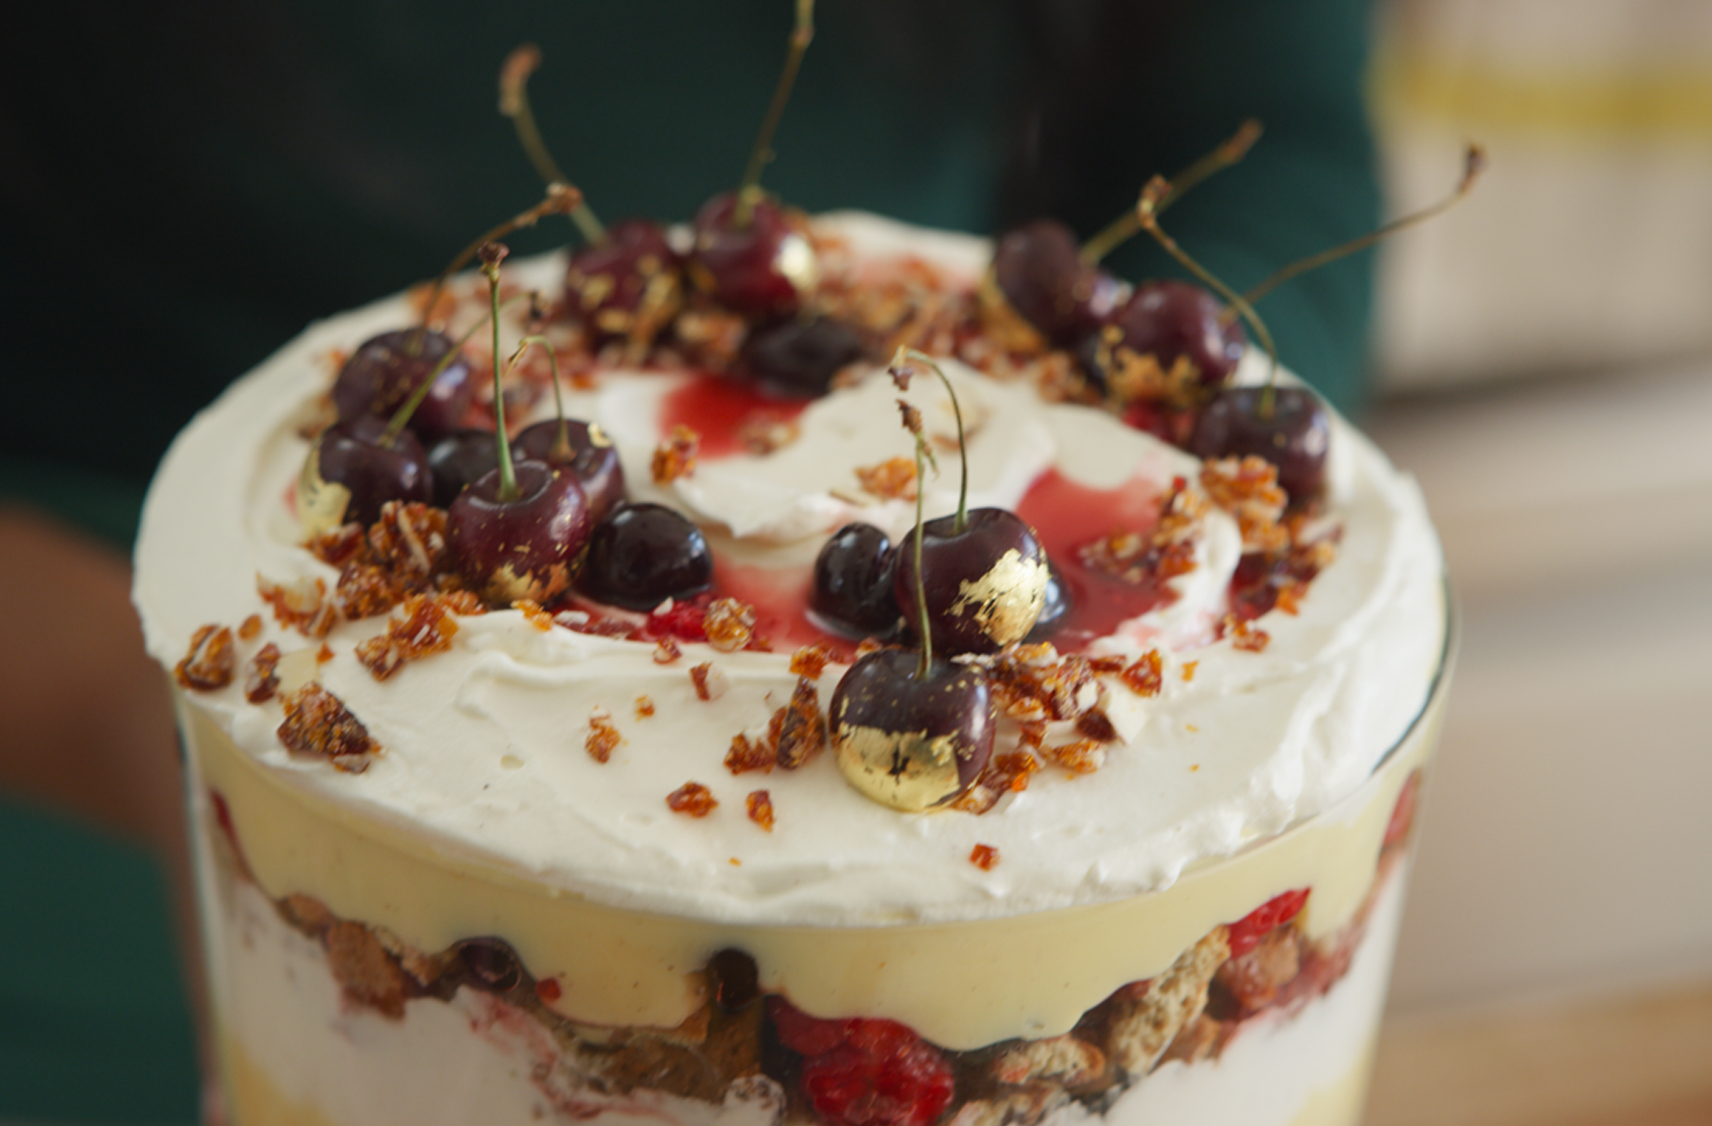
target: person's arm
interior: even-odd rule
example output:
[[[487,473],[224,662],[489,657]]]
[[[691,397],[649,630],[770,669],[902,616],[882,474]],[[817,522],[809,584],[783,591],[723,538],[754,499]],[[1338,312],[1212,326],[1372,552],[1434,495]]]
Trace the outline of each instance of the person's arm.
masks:
[[[6,733],[4,754],[0,754],[0,790],[56,808],[145,843],[168,864],[182,864],[186,844],[174,716],[161,669],[144,652],[139,622],[130,600],[130,567],[113,549],[25,507],[0,506],[0,616],[7,640],[0,657],[0,729]]]

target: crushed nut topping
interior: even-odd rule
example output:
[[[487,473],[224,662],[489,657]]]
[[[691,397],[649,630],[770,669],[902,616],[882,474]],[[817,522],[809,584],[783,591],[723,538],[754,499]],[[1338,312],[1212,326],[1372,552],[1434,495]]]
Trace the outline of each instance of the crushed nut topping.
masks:
[[[766,740],[753,740],[741,732],[732,739],[723,763],[734,776],[754,771],[770,772],[778,761],[776,751]]]
[[[527,599],[520,599],[512,602],[512,608],[518,610],[529,624],[539,631],[547,632],[554,626],[554,617],[537,602]]]
[[[689,672],[697,697],[704,702],[716,699],[723,695],[728,686],[728,680],[724,673],[710,662],[704,662],[690,668]]]
[[[675,639],[669,636],[659,638],[652,654],[654,662],[663,665],[674,663],[682,656],[682,650]],[[698,695],[700,695],[700,689],[698,684]]]
[[[718,804],[707,787],[691,780],[667,796],[666,801],[669,808],[676,812],[699,818],[707,816]]]
[[[682,424],[675,426],[670,437],[661,441],[654,451],[651,466],[652,479],[656,484],[665,485],[675,480],[693,475],[699,450],[700,438],[696,431]]]
[[[1193,681],[1199,660],[1185,661],[1181,667],[1181,674],[1182,678],[1185,683]]]
[[[634,704],[636,717],[640,719],[649,718],[656,714],[656,706],[650,697],[644,694],[637,697]]]
[[[799,426],[794,420],[766,411],[758,411],[746,417],[739,426],[737,435],[740,442],[748,452],[761,456],[769,454],[787,446],[796,441],[799,435]]]
[[[1268,646],[1270,639],[1269,633],[1263,629],[1258,628],[1234,614],[1227,614],[1223,621],[1224,635],[1230,638],[1234,647],[1240,650],[1257,653],[1264,651]]]
[[[812,680],[818,680],[823,673],[831,655],[829,648],[824,644],[819,642],[797,649],[790,661],[789,670],[792,674]]]
[[[996,702],[1003,713],[1024,728],[1026,741],[1034,743],[1028,736],[1030,729],[1049,721],[1073,720],[1098,705],[1100,690],[1093,667],[1088,659],[1079,655],[1060,655],[1049,645],[1021,646],[993,658],[988,669],[989,681]]]
[[[232,630],[228,627],[208,623],[194,632],[187,654],[175,667],[175,681],[184,688],[202,691],[216,690],[231,684],[236,668],[236,654]]]
[[[326,597],[326,583],[319,578],[303,578],[286,585],[272,583],[258,576],[258,595],[272,607],[276,620],[283,626],[295,629],[307,637],[324,639],[338,621],[339,611]]]
[[[359,644],[355,655],[377,680],[387,680],[407,663],[425,656],[448,650],[459,627],[453,615],[470,616],[484,612],[479,600],[471,592],[457,592],[446,595],[413,595],[402,604],[402,615],[389,621],[386,631]]]
[[[281,652],[276,644],[269,642],[262,647],[245,667],[244,695],[251,704],[261,704],[273,698],[278,687],[277,665],[281,657]]]
[[[1157,696],[1162,688],[1163,682],[1161,657],[1157,650],[1151,650],[1123,669],[1119,675],[1120,681],[1138,695],[1145,697]]]
[[[917,493],[915,461],[910,457],[898,456],[872,466],[858,467],[854,471],[862,491],[882,499],[903,500],[914,500]]]
[[[365,771],[372,757],[383,750],[363,725],[338,698],[312,680],[282,699],[286,717],[276,731],[281,743],[293,752],[325,758],[337,769],[352,773]]]
[[[1209,461],[1203,465],[1200,476],[1201,485],[1210,500],[1237,520],[1245,550],[1278,553],[1289,546],[1290,537],[1285,527],[1280,524],[1288,499],[1286,493],[1277,483],[1277,467],[1258,456],[1250,455],[1242,459],[1228,458]]]
[[[1116,731],[1105,711],[1095,708],[1084,712],[1075,719],[1075,730],[1082,736],[1100,743],[1116,742],[1118,738]]]
[[[756,614],[752,607],[733,598],[721,598],[707,605],[703,621],[703,629],[710,644],[720,652],[733,652],[749,646],[754,637]]]
[[[972,848],[969,858],[970,862],[984,871],[992,869],[999,862],[999,850],[994,846],[978,843]]]
[[[623,738],[611,722],[611,714],[602,709],[597,709],[590,715],[588,723],[589,730],[585,738],[585,750],[596,762],[604,764],[609,761],[613,752],[624,742]]]
[[[247,641],[255,639],[260,633],[264,624],[262,617],[258,614],[251,614],[243,620],[237,632],[239,639]]]
[[[819,705],[818,694],[812,680],[800,676],[789,704],[778,710],[769,729],[770,736],[776,725],[777,733],[774,741],[778,765],[787,770],[799,768],[828,744],[827,720]]]
[[[748,818],[769,833],[773,831],[775,820],[774,808],[768,790],[756,790],[746,796],[746,810]]]
[[[1096,771],[1104,764],[1105,750],[1101,743],[1093,739],[1079,739],[1065,744],[1051,745],[1041,748],[1043,754],[1053,763],[1077,774],[1088,774]]]
[[[1041,763],[1026,751],[1020,751],[994,755],[977,779],[951,804],[953,809],[978,815],[991,810],[1006,793],[1026,791],[1031,776],[1042,769]]]

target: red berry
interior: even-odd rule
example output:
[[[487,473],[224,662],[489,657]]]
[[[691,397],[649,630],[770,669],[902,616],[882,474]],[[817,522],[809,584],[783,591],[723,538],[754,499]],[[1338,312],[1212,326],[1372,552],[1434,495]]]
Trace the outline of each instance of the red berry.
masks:
[[[1411,773],[1398,796],[1383,839],[1382,848],[1392,848],[1406,840],[1415,817],[1421,775],[1418,770]]]
[[[1229,927],[1229,945],[1231,958],[1240,957],[1254,948],[1262,937],[1278,926],[1290,921],[1303,909],[1311,889],[1304,888],[1285,892],[1273,898]]]
[[[804,1056],[801,1088],[822,1120],[841,1126],[932,1126],[954,1098],[954,1072],[942,1053],[901,1023],[892,1020],[860,1018],[824,1020],[805,1015],[778,996],[768,998],[769,1012],[782,1045]]]

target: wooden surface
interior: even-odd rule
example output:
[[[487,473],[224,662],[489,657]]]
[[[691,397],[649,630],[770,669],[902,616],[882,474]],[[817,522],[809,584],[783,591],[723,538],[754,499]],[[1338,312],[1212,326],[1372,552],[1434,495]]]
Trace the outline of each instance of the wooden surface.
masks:
[[[1712,1126],[1712,983],[1639,997],[1538,1006],[1489,1014],[1391,1019],[1382,1034],[1365,1126]]]

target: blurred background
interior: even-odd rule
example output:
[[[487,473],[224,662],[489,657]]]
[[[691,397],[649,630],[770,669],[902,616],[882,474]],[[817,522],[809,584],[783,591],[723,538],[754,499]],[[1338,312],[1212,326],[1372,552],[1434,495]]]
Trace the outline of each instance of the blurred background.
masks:
[[[1381,6],[1369,91],[1391,210],[1418,206],[1440,192],[1459,145],[1477,137],[1490,149],[1492,172],[1452,216],[1402,234],[1380,254],[1376,358],[1381,395],[1367,422],[1386,451],[1419,477],[1442,533],[1462,612],[1462,652],[1393,982],[1393,1031],[1381,1053],[1374,1122],[1712,1122],[1712,790],[1712,264],[1712,4],[1691,0],[1389,0]],[[1481,1084],[1535,1091],[1526,1108],[1470,1101]]]

